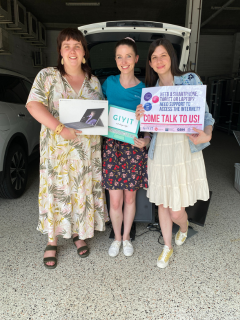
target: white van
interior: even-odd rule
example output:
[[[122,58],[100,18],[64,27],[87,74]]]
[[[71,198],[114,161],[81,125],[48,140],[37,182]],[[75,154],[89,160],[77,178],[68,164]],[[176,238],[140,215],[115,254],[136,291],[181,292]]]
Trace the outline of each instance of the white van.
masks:
[[[123,38],[130,37],[135,40],[138,49],[139,59],[135,69],[135,74],[138,79],[144,82],[147,56],[149,47],[152,42],[160,38],[167,38],[172,44],[176,51],[180,69],[184,71],[187,65],[189,54],[189,40],[191,30],[183,27],[158,22],[140,21],[110,21],[82,26],[78,28],[84,35],[87,41],[90,54],[89,63],[92,69],[93,74],[97,76],[102,84],[109,75],[116,75],[120,73],[116,65],[114,51],[116,43]],[[136,222],[155,222],[155,205],[149,202],[144,189],[139,189],[136,196],[136,214],[134,220]],[[109,196],[107,191],[106,194],[107,204],[109,209]],[[133,238],[134,230],[134,223],[131,232],[131,238]],[[114,238],[114,233],[109,236]]]
[[[120,74],[114,59],[114,50],[116,42],[126,37],[130,37],[134,39],[137,45],[139,57],[139,60],[135,69],[135,74],[138,79],[144,82],[146,61],[148,50],[150,43],[159,38],[166,38],[174,45],[178,59],[180,69],[184,71],[187,65],[189,53],[189,39],[191,30],[183,27],[159,22],[143,21],[113,21],[109,22],[104,22],[82,26],[78,28],[84,35],[87,41],[90,54],[90,65],[94,74],[98,77],[101,83],[110,75]]]

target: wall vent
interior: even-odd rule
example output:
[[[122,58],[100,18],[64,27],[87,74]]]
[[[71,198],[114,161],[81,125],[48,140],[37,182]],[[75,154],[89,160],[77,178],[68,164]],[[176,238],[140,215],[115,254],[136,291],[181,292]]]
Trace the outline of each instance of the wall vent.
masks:
[[[11,0],[0,0],[0,24],[4,24],[13,22],[12,21],[11,6]]]
[[[1,55],[5,54],[3,55],[9,54],[7,55],[11,54],[10,49],[9,33],[5,30],[2,28],[0,28],[0,53]]]
[[[13,22],[7,25],[6,29],[8,30],[12,30],[13,31],[18,30],[24,33],[27,32],[27,17],[26,8],[17,0],[12,0],[11,5],[12,14],[12,18]]]
[[[33,64],[34,67],[43,67],[43,59],[42,52],[40,51],[34,51],[36,52],[32,52]]]
[[[46,47],[46,27],[40,22],[38,22],[38,40],[36,41],[32,41],[32,45],[39,47]],[[31,42],[31,39],[30,40]]]

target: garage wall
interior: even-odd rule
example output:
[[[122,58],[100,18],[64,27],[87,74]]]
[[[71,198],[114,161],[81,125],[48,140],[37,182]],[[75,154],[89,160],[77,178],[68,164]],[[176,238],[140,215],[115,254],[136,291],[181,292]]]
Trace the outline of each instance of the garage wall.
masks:
[[[52,30],[48,30],[47,33],[47,42],[48,46],[46,50],[44,51],[46,54],[47,66],[52,67],[56,66],[57,64],[57,38],[60,31]]]
[[[17,72],[26,76],[31,80],[33,80],[38,72],[42,69],[38,67],[37,68],[33,67],[32,54],[33,51],[37,51],[40,50],[26,42],[18,36],[11,33],[9,33],[10,50],[11,54],[12,55],[0,55],[0,68],[2,68]]]
[[[201,35],[200,38],[199,48],[198,63],[197,71],[199,75],[203,77],[203,76],[207,77],[211,76],[220,75],[230,74],[232,70],[233,43],[234,39],[234,35]]]

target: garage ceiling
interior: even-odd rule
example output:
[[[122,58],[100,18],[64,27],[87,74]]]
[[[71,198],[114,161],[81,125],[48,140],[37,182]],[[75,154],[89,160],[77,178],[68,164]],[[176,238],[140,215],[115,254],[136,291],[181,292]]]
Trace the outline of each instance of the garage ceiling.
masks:
[[[49,29],[62,29],[68,26],[76,27],[82,25],[105,21],[122,20],[143,20],[164,22],[184,26],[185,24],[186,0],[33,0],[20,0],[21,3],[40,21]],[[201,29],[201,33],[205,34],[209,33],[214,34],[234,33],[240,31],[240,10],[223,10],[220,14],[209,22]],[[202,23],[217,11],[210,8],[213,6],[221,7],[229,0],[202,0]],[[96,2],[100,2],[100,6],[94,7],[74,7],[66,6],[66,2]],[[234,0],[229,7],[240,7],[240,0]]]

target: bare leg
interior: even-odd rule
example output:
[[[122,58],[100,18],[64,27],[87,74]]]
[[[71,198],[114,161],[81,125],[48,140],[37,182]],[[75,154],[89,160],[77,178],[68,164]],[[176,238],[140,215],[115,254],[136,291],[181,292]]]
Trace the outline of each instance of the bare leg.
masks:
[[[165,245],[167,245],[171,250],[172,246],[171,242],[172,238],[172,225],[173,225],[171,217],[169,208],[164,208],[163,205],[159,205],[158,208],[159,220],[162,233]]]
[[[184,233],[187,231],[187,221],[188,217],[186,212],[185,209],[186,208],[181,208],[181,210],[179,211],[174,211],[171,209],[169,209],[172,221],[176,224],[180,226],[180,231]]]
[[[110,216],[114,232],[115,236],[115,240],[120,241],[122,240],[121,231],[121,230],[123,219],[122,204],[123,206],[123,190],[109,190],[110,198]]]
[[[56,251],[54,250],[51,250],[44,252],[44,258],[51,257],[55,257],[56,255]],[[56,246],[57,246],[57,236],[53,242],[48,242],[47,245]],[[50,261],[45,263],[48,264],[46,265],[52,266],[56,263],[54,261]]]
[[[123,241],[128,240],[130,240],[130,232],[135,215],[136,209],[136,191],[132,191],[124,190],[124,228]]]
[[[79,240],[81,239],[78,240],[73,243],[76,245],[77,249],[81,247],[86,246],[86,244],[84,240]],[[80,255],[85,253],[87,250],[83,250],[85,251],[80,251],[79,255],[80,253]],[[80,235],[77,234],[73,234],[73,238]]]

